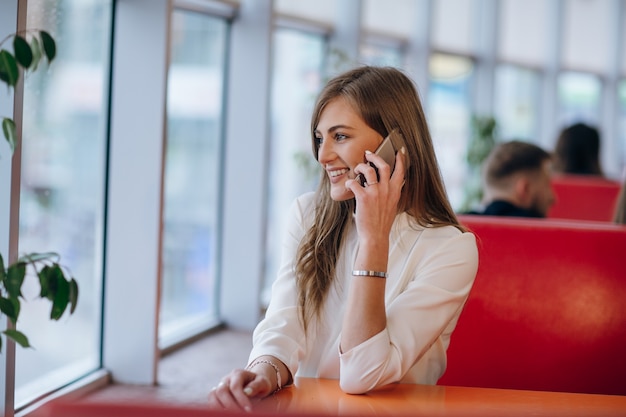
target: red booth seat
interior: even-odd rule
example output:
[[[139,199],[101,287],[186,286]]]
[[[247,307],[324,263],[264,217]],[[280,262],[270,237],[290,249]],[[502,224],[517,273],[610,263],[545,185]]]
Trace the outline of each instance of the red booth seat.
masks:
[[[601,222],[583,222],[463,215],[460,220],[478,236],[480,258],[477,278],[451,339],[448,355],[448,368],[438,384],[444,385],[626,395],[626,227]]]
[[[619,182],[597,177],[568,175],[553,177],[552,184],[557,200],[548,213],[548,218],[605,221],[612,221],[616,203],[620,188]]]

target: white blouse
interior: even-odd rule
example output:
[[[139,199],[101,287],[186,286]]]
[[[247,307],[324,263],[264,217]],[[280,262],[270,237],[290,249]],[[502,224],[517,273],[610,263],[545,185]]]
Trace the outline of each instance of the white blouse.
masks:
[[[387,317],[387,328],[356,347],[341,353],[339,347],[344,311],[351,279],[360,279],[351,275],[358,247],[358,238],[353,220],[347,229],[342,251],[337,262],[335,279],[328,293],[319,319],[310,323],[306,337],[299,317],[294,266],[298,245],[314,219],[314,193],[306,193],[292,203],[278,276],[272,287],[272,296],[265,317],[257,326],[253,334],[253,347],[249,357],[250,361],[262,355],[271,355],[281,360],[294,376],[340,379],[340,387],[347,393],[362,393],[392,382],[435,384],[446,369],[446,351],[452,333],[475,278],[478,265],[478,254],[475,237],[472,233],[463,233],[453,226],[423,228],[410,221],[410,216],[405,213],[397,215],[391,230],[385,298]]]

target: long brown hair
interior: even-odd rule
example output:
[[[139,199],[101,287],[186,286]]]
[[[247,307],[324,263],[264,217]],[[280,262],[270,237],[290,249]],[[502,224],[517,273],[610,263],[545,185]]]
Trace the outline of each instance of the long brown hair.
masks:
[[[419,225],[436,227],[452,225],[465,232],[464,228],[459,222],[449,202],[441,175],[425,116],[415,87],[412,81],[397,68],[362,66],[337,76],[329,81],[318,97],[312,116],[311,127],[313,154],[318,158],[318,149],[314,135],[322,113],[329,102],[339,97],[346,99],[367,125],[384,137],[393,129],[398,128],[405,140],[406,152],[410,165],[405,175],[405,183],[398,205],[398,212],[407,212]],[[343,201],[333,201],[330,196],[330,184],[326,172],[322,171],[321,179],[316,194],[315,221],[301,241],[296,258],[296,271],[300,315],[305,331],[312,318],[319,316],[323,302],[334,277],[336,264],[342,244],[343,236],[349,218],[355,207],[354,199]]]

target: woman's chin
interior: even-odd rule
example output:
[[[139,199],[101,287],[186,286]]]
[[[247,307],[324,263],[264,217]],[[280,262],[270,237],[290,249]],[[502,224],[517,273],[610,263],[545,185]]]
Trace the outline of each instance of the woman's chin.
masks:
[[[332,200],[339,202],[340,201],[345,201],[354,198],[354,194],[348,189],[346,189],[344,183],[340,184],[334,185],[331,188],[330,196]]]

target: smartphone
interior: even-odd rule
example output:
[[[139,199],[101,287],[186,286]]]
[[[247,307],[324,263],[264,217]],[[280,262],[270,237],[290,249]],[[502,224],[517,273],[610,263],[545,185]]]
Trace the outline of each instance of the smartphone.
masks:
[[[392,174],[395,167],[396,154],[401,147],[404,146],[404,139],[397,129],[393,129],[389,134],[382,142],[375,151],[374,153],[380,156],[390,166]],[[358,174],[356,178],[363,187],[367,183],[363,174]],[[377,174],[377,180],[380,180],[377,168],[370,162],[369,164],[374,168]]]

